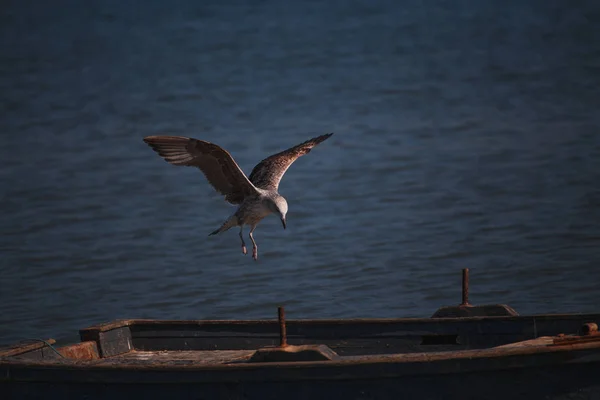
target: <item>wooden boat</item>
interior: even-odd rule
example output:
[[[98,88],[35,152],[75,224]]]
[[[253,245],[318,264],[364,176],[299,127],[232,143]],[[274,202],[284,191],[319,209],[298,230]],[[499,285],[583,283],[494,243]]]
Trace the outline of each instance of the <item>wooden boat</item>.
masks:
[[[282,309],[278,320],[206,321],[122,320],[90,327],[80,331],[81,342],[56,348],[53,341],[22,343],[0,351],[0,399],[133,399],[382,399],[600,399],[600,335],[597,328],[600,314],[563,314],[522,316],[506,305],[474,306],[463,304],[455,307],[443,307],[430,318],[370,319],[286,320]]]

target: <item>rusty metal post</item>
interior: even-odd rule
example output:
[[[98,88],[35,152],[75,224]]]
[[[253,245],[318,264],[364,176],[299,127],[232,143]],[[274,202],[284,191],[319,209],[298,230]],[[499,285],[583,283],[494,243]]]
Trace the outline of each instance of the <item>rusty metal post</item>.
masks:
[[[469,269],[465,267],[462,271],[462,301],[461,306],[469,306],[469,298],[468,300],[469,294]]]
[[[285,315],[285,311],[283,306],[279,306],[278,309],[278,317],[280,332],[280,347],[284,347],[287,346],[287,335],[286,330]]]

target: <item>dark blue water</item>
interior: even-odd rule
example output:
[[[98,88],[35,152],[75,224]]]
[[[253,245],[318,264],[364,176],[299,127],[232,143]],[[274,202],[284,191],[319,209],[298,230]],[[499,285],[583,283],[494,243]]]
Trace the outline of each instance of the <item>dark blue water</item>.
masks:
[[[471,267],[471,301],[478,304],[505,302],[522,313],[599,312],[600,262],[600,7],[595,2],[529,1],[441,1],[251,2],[222,0],[218,2],[106,1],[9,2],[0,7],[1,259],[0,343],[31,337],[74,339],[80,327],[119,318],[274,318],[276,305],[286,304],[289,318],[430,316],[441,305],[457,304],[460,299],[460,268]],[[258,264],[241,254],[236,229],[215,237],[206,237],[233,211],[195,169],[170,167],[140,140],[146,135],[169,134],[190,136],[214,142],[229,150],[246,173],[264,157],[327,131],[336,134],[288,170],[279,189],[290,205],[286,232],[274,216],[263,220],[255,234],[261,254]]]

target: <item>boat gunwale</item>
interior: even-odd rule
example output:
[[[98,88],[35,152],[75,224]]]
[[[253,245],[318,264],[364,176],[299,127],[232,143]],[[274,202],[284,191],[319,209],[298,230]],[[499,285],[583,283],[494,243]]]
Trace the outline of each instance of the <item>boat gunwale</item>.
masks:
[[[286,320],[286,324],[303,325],[322,325],[333,324],[342,326],[344,325],[363,324],[367,325],[374,324],[424,323],[425,324],[469,322],[494,321],[509,321],[567,319],[577,319],[586,318],[595,319],[600,317],[599,313],[565,313],[563,314],[543,314],[508,316],[489,316],[426,318],[420,317],[398,318],[358,318],[304,319],[292,319]],[[234,320],[167,320],[145,319],[121,319],[99,324],[80,329],[79,333],[105,332],[120,328],[138,325],[151,325],[155,326],[166,325],[196,326],[209,325],[269,325],[278,324],[278,319]]]

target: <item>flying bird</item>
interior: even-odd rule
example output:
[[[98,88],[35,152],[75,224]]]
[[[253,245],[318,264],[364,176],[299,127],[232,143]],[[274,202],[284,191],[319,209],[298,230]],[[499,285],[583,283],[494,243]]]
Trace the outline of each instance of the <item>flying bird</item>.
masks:
[[[276,214],[280,219],[285,230],[286,226],[286,217],[288,206],[286,199],[278,193],[278,186],[285,172],[296,159],[310,152],[312,148],[329,138],[334,133],[329,133],[311,139],[293,147],[268,157],[255,166],[248,178],[229,153],[218,145],[197,139],[177,136],[149,136],[142,139],[155,151],[168,162],[177,166],[190,166],[197,167],[202,171],[209,182],[218,192],[225,196],[225,200],[234,205],[240,205],[237,209],[219,228],[212,232],[209,236],[218,234],[236,226],[240,226],[240,236],[243,254],[248,254],[243,236],[243,226],[247,224],[250,228],[249,237],[253,246],[252,256],[254,260],[258,260],[258,248],[253,236],[253,232],[260,221],[271,213]]]

